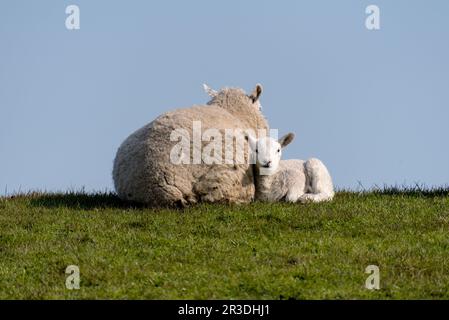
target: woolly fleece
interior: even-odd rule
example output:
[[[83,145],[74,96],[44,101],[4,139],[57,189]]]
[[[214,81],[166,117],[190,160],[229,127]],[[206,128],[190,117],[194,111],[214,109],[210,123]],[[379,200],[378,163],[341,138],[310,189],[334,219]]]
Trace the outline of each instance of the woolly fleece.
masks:
[[[243,90],[236,88],[225,88],[218,92],[214,92],[212,99],[205,105],[196,105],[189,108],[175,110],[164,114],[132,134],[122,143],[117,152],[113,167],[113,178],[116,191],[119,197],[124,200],[132,201],[158,207],[174,206],[183,207],[199,202],[247,203],[253,200],[255,191],[252,167],[248,164],[236,165],[215,164],[211,165],[201,164],[172,164],[170,160],[170,150],[179,142],[170,140],[170,134],[175,129],[185,129],[193,137],[193,121],[201,121],[202,132],[210,128],[218,129],[224,138],[224,129],[251,129],[256,132],[260,129],[268,129],[268,124],[261,112],[258,100],[263,88],[259,84],[251,95],[247,95]],[[245,145],[245,160],[249,156]],[[203,149],[209,142],[202,142]]]

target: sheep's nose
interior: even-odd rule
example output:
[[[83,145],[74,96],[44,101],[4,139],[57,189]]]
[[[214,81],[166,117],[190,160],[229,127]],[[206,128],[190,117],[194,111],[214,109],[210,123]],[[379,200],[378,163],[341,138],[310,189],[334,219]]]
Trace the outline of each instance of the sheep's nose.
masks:
[[[265,167],[267,168],[270,168],[272,163],[272,161],[268,161],[265,163]]]

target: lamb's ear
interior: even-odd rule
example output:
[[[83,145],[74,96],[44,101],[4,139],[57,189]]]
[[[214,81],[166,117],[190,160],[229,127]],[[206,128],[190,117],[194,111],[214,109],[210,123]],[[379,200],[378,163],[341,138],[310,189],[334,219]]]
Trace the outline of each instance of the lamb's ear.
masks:
[[[245,134],[245,138],[248,142],[251,149],[252,150],[254,151],[255,150],[257,146],[257,142],[256,138],[255,138],[250,134]]]
[[[209,87],[207,84],[203,84],[203,87],[205,91],[209,96],[213,98],[217,96],[218,92]]]
[[[282,148],[286,147],[286,146],[292,142],[295,136],[293,133],[289,133],[278,140],[280,141],[278,141]]]
[[[258,84],[257,84],[255,88],[249,97],[253,102],[253,103],[257,102],[263,90],[262,85]]]

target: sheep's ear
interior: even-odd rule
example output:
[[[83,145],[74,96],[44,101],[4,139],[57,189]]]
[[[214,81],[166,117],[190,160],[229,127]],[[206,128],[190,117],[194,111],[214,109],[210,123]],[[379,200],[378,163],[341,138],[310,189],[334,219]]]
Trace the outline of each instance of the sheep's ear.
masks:
[[[249,97],[253,102],[253,103],[257,102],[263,90],[262,85],[258,84],[257,84],[255,88]]]
[[[245,138],[248,142],[250,146],[251,150],[255,150],[257,146],[257,142],[256,138],[254,138],[251,134],[247,134],[246,133]]]
[[[280,141],[278,141],[282,148],[286,147],[286,146],[292,142],[295,136],[293,133],[289,133],[278,140]]]
[[[205,91],[209,96],[213,98],[217,96],[217,94],[218,94],[216,90],[214,90],[207,85],[208,84],[203,84],[203,87]]]

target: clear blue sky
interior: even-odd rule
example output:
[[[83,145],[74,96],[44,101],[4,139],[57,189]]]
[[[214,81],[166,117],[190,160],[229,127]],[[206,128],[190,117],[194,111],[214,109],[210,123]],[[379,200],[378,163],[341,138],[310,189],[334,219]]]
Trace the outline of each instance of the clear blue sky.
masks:
[[[129,134],[167,110],[207,102],[201,86],[204,81],[213,87],[236,86],[251,90],[258,81],[265,89],[261,101],[270,125],[284,133],[293,130],[297,137],[284,154],[285,158],[320,157],[328,166],[338,187],[357,188],[359,180],[365,187],[387,184],[412,184],[443,185],[449,183],[449,19],[449,1],[314,0],[302,1],[210,1],[206,0],[168,1],[43,0],[39,1],[3,0],[0,6],[0,192],[38,189],[52,191],[85,188],[89,190],[112,189],[111,169],[116,149]],[[71,4],[79,5],[81,12],[81,30],[69,32],[65,27],[65,7]],[[365,27],[365,8],[370,4],[379,5],[381,12],[381,31],[368,31]]]

